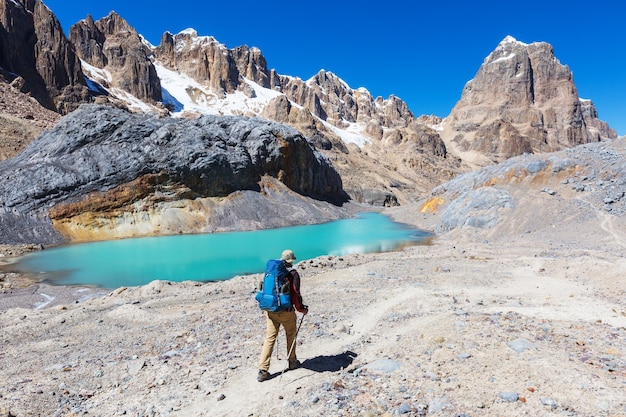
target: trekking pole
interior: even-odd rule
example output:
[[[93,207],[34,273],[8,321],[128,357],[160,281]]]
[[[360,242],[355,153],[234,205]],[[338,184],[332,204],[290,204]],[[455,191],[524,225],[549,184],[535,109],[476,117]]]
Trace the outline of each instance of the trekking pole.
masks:
[[[282,377],[283,374],[288,367],[289,365],[289,359],[292,351],[293,351],[297,338],[298,334],[304,318],[305,314],[303,314],[300,320],[300,322],[297,328],[297,330],[290,348],[288,354],[288,358],[287,365],[283,370],[279,379],[279,382]]]

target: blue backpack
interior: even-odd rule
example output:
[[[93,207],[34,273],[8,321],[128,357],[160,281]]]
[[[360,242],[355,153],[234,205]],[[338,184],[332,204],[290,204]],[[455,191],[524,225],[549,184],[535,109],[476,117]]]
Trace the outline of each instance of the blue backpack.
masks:
[[[288,270],[282,260],[269,260],[267,263],[264,277],[260,284],[259,290],[256,294],[255,298],[258,302],[261,309],[265,311],[275,312],[288,310],[292,305],[290,294],[290,286],[287,278]]]

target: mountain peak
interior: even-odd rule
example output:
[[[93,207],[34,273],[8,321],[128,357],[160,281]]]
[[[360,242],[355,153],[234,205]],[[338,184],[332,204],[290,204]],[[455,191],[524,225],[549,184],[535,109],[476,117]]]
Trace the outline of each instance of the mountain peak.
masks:
[[[550,44],[543,42],[523,43],[508,35],[484,61],[474,78],[467,83],[461,97],[448,117],[442,136],[448,145],[473,163],[479,165],[490,164],[524,153],[549,152],[581,144],[615,138],[617,134],[597,119],[597,113],[592,105],[582,108],[570,69],[558,61]]]
[[[507,35],[499,44],[499,45],[512,44],[517,44],[522,46],[526,46],[527,44],[523,42],[517,40],[517,39],[510,35]]]
[[[322,85],[327,82],[338,83],[343,86],[343,88],[347,89],[351,89],[347,82],[342,79],[331,71],[326,71],[325,69],[321,69],[318,73],[313,76],[308,80],[306,82],[307,85],[315,84]]]
[[[473,80],[467,83],[461,98],[444,123],[434,118],[415,118],[405,102],[394,95],[373,98],[366,88],[353,89],[336,74],[323,69],[306,81],[294,76],[282,75],[269,68],[259,48],[243,46],[229,48],[211,36],[199,36],[195,29],[187,28],[175,35],[165,32],[158,47],[151,45],[113,11],[108,16],[95,22],[89,18],[70,28],[70,41],[81,58],[74,67],[82,70],[93,88],[91,96],[75,99],[74,103],[91,100],[101,103],[108,102],[142,112],[170,113],[175,116],[192,117],[201,114],[260,116],[292,125],[303,132],[317,146],[338,158],[347,174],[347,187],[366,201],[372,200],[367,195],[385,196],[402,192],[409,200],[411,186],[424,187],[459,171],[477,164],[491,163],[525,152],[545,152],[612,137],[613,133],[597,119],[597,112],[592,104],[579,101],[570,70],[556,60],[551,46],[543,42],[524,44],[508,34],[484,62]],[[367,148],[367,152],[379,160],[371,176],[352,175],[351,169],[359,167],[363,155],[349,154],[351,145]],[[37,45],[29,45],[14,59],[32,56]],[[15,36],[15,45],[21,47],[20,39],[39,39],[39,36]],[[11,61],[12,48],[3,48],[7,63]],[[29,62],[29,68],[46,68],[51,66]],[[11,27],[16,31],[26,26],[21,21]],[[378,191],[364,193],[364,185]],[[36,0],[17,0],[27,4]]]
[[[192,28],[186,28],[178,33],[177,35],[185,35],[193,37],[198,37],[198,34],[196,30]]]

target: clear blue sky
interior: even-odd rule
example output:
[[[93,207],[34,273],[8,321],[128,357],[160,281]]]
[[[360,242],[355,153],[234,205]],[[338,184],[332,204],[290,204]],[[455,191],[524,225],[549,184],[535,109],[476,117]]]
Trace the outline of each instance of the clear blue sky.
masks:
[[[626,133],[626,2],[619,0],[572,0],[565,2],[534,0],[513,2],[493,1],[410,1],[390,0],[371,2],[341,0],[308,2],[282,0],[270,2],[244,0],[215,2],[210,0],[165,1],[161,0],[144,1],[44,0],[45,4],[55,13],[67,34],[71,25],[90,15],[96,20],[115,10],[155,46],[165,31],[177,33],[186,28],[195,28],[199,35],[213,36],[229,48],[244,45],[259,47],[265,57],[269,68],[274,68],[279,74],[297,76],[306,80],[322,69],[333,72],[353,88],[366,87],[374,97],[395,95],[406,101],[415,115],[430,114],[446,117],[460,97],[464,83],[473,78],[484,59],[508,34],[525,43],[544,41],[553,45],[557,59],[572,69],[580,97],[594,101],[601,119],[607,121],[621,136]]]

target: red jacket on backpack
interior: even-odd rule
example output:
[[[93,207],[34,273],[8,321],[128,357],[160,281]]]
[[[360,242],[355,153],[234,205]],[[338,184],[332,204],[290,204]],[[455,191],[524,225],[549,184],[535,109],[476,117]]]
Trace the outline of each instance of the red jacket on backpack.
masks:
[[[303,304],[302,297],[300,293],[300,278],[299,274],[296,269],[288,267],[288,272],[287,278],[290,284],[290,294],[292,303],[296,310],[301,313],[306,314],[308,313],[308,307]]]

